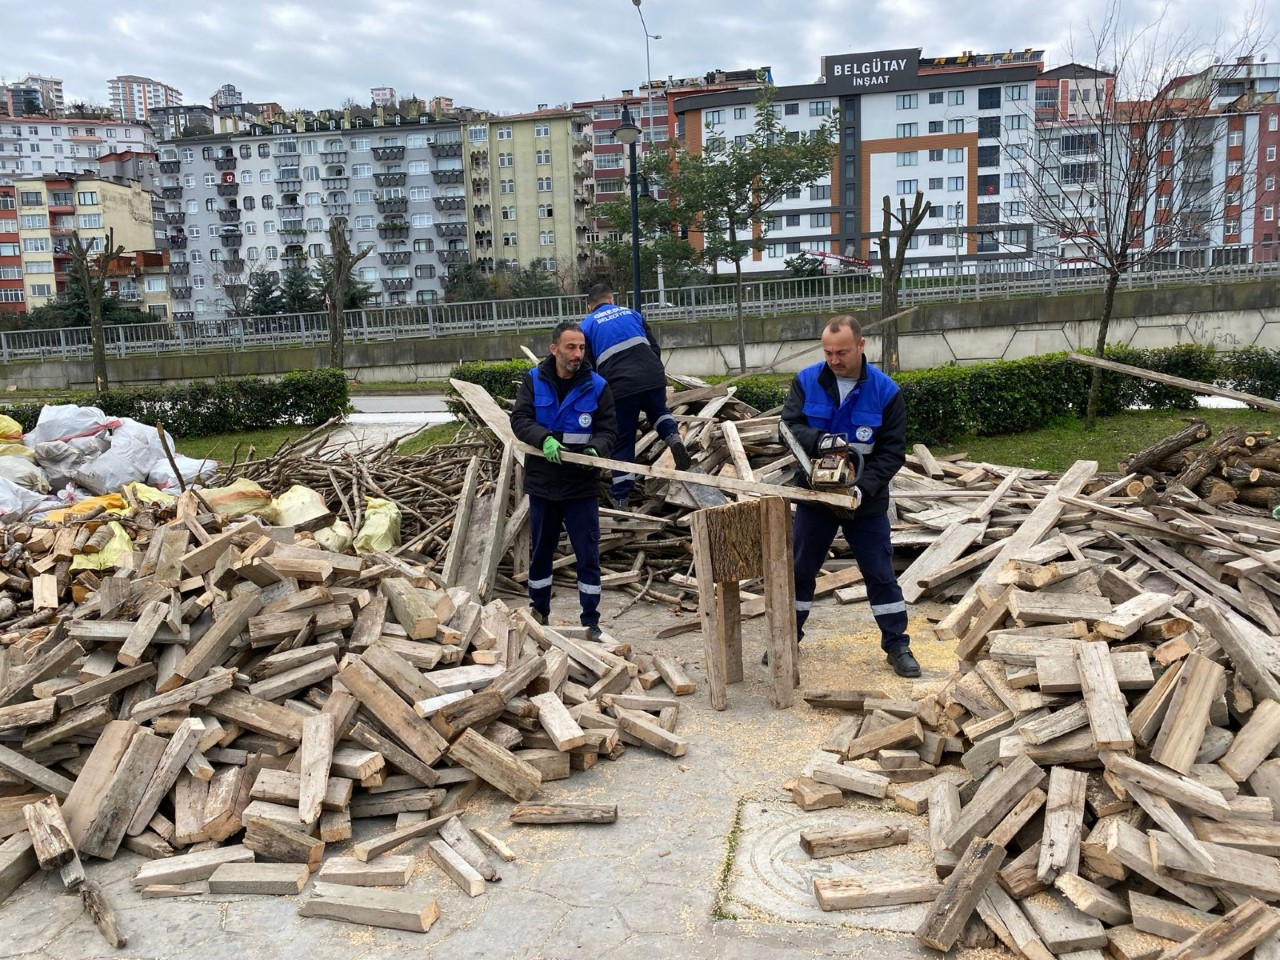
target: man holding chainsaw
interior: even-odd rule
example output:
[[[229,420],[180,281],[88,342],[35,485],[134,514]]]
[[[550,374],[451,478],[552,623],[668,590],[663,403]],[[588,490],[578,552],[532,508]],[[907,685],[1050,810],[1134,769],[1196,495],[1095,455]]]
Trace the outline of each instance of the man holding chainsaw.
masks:
[[[851,513],[820,504],[798,503],[794,523],[794,563],[797,621],[800,639],[812,606],[816,578],[839,529],[843,532],[863,577],[887,661],[899,677],[919,678],[922,669],[910,651],[906,607],[892,564],[892,549],[888,516],[889,482],[905,462],[905,403],[895,381],[868,363],[864,356],[865,341],[856,318],[844,315],[831,318],[821,335],[825,361],[806,368],[795,377],[781,415],[782,425],[793,435],[801,468],[796,477],[815,489],[849,491],[856,506]]]

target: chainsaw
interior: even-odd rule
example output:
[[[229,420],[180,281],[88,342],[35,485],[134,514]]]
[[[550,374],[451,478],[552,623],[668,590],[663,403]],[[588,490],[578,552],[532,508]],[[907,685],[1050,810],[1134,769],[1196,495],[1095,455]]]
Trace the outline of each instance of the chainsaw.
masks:
[[[851,494],[863,467],[863,458],[860,451],[850,447],[845,436],[837,434],[825,434],[820,442],[817,457],[811,458],[786,424],[782,423],[779,428],[782,439],[791,450],[813,489],[819,491]]]

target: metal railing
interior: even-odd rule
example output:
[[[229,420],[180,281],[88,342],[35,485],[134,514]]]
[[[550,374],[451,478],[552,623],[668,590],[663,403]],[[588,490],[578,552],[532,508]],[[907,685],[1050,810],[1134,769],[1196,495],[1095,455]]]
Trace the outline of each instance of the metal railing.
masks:
[[[580,320],[585,314],[584,296],[561,296],[548,298],[372,307],[345,313],[346,337],[353,343],[441,337],[505,334],[547,329],[564,320]],[[241,318],[216,318],[110,326],[105,329],[107,355],[111,357],[259,350],[321,345],[328,342],[327,316],[321,312]],[[908,269],[899,293],[900,307],[924,303],[1030,298],[1096,291],[1105,286],[1106,274],[1094,268],[1034,267],[1015,261],[974,264],[971,260],[956,267]],[[859,309],[880,304],[880,278],[875,275],[840,274],[811,278],[745,281],[742,312],[749,317]],[[645,315],[654,322],[673,323],[732,318],[737,314],[733,283],[644,291]],[[88,327],[0,332],[0,362],[88,359],[93,355]],[[1280,260],[1199,268],[1149,269],[1124,275],[1119,286],[1124,290],[1280,278]]]

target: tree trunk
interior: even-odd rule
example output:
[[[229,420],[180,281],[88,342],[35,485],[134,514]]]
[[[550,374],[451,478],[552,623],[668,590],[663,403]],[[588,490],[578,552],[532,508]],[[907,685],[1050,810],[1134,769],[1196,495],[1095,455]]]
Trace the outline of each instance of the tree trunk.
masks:
[[[345,332],[343,320],[343,305],[345,301],[345,295],[344,284],[340,281],[335,284],[336,289],[331,292],[328,308],[328,316],[330,347],[330,367],[339,370],[345,370]]]
[[[745,342],[746,337],[743,307],[743,288],[741,262],[740,257],[734,260],[735,272],[735,291],[738,347],[740,368],[738,372],[745,373],[747,369],[746,361]],[[729,228],[731,249],[736,253],[736,232],[731,219]]]
[[[1130,457],[1120,461],[1119,466],[1124,473],[1141,473],[1180,451],[1209,437],[1211,432],[1205,420],[1197,419],[1188,427],[1163,439]]]
[[[101,300],[95,297],[92,292],[88,292],[89,307],[95,389],[99,393],[105,392],[108,388],[108,377],[105,344],[105,333],[101,309]]]
[[[1094,355],[1100,358],[1104,357],[1105,349],[1114,302],[1115,293],[1120,277],[1120,272],[1114,269],[1109,273],[1104,293],[1103,311],[1100,318]],[[1086,417],[1086,427],[1091,430],[1095,427],[1104,371],[1100,368],[1094,367],[1092,373],[1088,394]]]
[[[1222,431],[1216,440],[1200,453],[1177,474],[1176,481],[1189,488],[1193,488],[1211,474],[1219,465],[1223,456],[1243,439],[1243,429],[1230,425]]]
[[[881,330],[882,346],[881,368],[886,373],[892,375],[900,370],[900,359],[897,321],[883,325]],[[898,285],[899,281],[895,264],[894,274],[892,278],[886,276],[881,295],[881,320],[891,317],[898,312]]]

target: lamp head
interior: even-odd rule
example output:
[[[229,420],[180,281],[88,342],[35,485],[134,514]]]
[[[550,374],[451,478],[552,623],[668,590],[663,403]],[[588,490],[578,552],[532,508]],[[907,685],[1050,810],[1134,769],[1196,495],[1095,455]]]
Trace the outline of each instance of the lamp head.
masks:
[[[613,137],[619,142],[628,146],[637,142],[641,135],[641,129],[634,121],[627,105],[624,104],[621,121],[618,127],[613,130]]]

